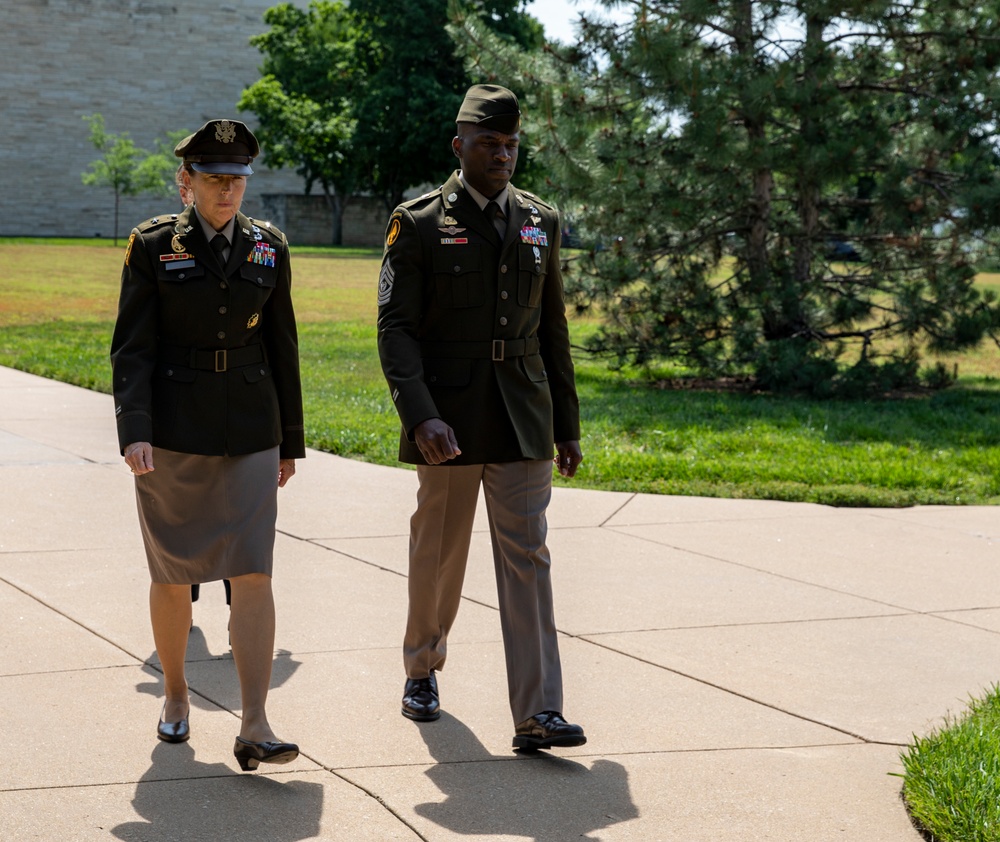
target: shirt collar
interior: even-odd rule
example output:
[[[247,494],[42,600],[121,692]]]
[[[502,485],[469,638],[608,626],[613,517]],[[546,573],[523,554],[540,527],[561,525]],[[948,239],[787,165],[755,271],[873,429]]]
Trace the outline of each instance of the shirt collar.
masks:
[[[229,243],[230,247],[232,246],[235,230],[235,214],[221,231],[217,231],[202,218],[197,212],[196,205],[193,209],[207,241],[210,242],[215,235],[219,233],[223,234]]]
[[[499,206],[505,216],[509,216],[508,209],[508,199],[506,190],[502,191],[497,197],[491,200],[470,185],[464,178],[464,174],[459,170],[459,177],[465,189],[477,204],[481,210],[484,210],[489,201],[495,201]]]

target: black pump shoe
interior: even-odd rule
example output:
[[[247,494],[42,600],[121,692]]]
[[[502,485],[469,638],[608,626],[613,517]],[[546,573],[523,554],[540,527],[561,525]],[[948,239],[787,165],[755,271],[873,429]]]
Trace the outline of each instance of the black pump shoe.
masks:
[[[299,749],[296,744],[280,742],[264,742],[258,743],[250,741],[238,736],[234,748],[234,755],[243,771],[251,771],[257,769],[260,763],[286,764],[292,761],[298,757]]]
[[[161,740],[171,743],[179,743],[187,741],[190,736],[190,732],[188,715],[175,722],[168,722],[163,719],[162,712],[157,727],[157,737]]]

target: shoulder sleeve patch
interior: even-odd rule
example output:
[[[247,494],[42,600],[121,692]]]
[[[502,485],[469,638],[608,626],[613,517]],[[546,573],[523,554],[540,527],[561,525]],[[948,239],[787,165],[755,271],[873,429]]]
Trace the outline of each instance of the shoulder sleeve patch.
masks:
[[[128,266],[131,253],[134,241],[137,235],[137,231],[133,230],[129,238],[126,248],[124,261],[126,266]]]
[[[398,237],[401,227],[401,221],[402,214],[399,210],[391,215],[386,231],[385,248],[387,249],[392,246]]]

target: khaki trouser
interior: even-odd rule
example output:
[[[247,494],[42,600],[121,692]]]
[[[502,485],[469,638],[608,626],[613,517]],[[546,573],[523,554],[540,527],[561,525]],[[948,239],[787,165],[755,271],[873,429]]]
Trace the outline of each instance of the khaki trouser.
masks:
[[[454,622],[459,607],[480,484],[484,490],[491,533],[511,709],[515,724],[545,710],[562,711],[562,676],[553,611],[549,553],[546,544],[546,511],[551,495],[552,462],[535,460],[462,466],[418,466],[417,509],[411,519],[409,571],[409,607],[404,646],[404,665],[409,678],[422,678],[445,665],[448,634]]]

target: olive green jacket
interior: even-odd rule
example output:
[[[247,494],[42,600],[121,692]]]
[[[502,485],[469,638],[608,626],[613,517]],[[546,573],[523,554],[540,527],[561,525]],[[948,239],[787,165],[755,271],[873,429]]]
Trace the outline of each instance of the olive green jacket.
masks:
[[[304,457],[304,432],[296,328],[291,296],[291,274],[287,241],[282,231],[238,213],[228,263],[221,267],[191,207],[184,212],[151,219],[136,227],[129,238],[122,275],[118,314],[112,342],[113,385],[120,447],[142,440],[173,451],[211,455],[239,455],[279,446],[282,459]]]
[[[379,282],[378,347],[383,370],[402,424],[399,459],[409,463],[425,463],[412,438],[415,427],[427,418],[440,417],[454,429],[461,455],[449,465],[553,458],[554,442],[579,440],[579,411],[564,303],[559,249],[561,237],[558,212],[528,192],[508,185],[508,223],[503,243],[473,198],[466,192],[456,171],[442,187],[398,207],[390,216]]]

